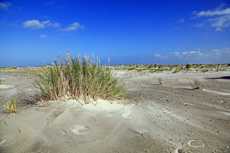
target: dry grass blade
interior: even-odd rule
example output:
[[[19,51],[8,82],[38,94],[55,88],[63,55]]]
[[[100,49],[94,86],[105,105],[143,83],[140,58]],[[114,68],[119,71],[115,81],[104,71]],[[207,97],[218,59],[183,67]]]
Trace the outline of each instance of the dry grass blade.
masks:
[[[200,81],[196,80],[194,80],[194,82],[196,86],[195,90],[196,89],[198,89],[202,90],[203,88],[203,86]]]

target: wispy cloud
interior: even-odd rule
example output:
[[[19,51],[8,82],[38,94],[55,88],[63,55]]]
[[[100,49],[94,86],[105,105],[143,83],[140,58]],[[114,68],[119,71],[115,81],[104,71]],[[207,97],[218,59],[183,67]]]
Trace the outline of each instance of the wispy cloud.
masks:
[[[43,21],[42,23],[47,26],[51,26],[55,28],[61,27],[60,26],[60,24],[58,23],[53,23],[49,21],[51,20],[46,20],[48,21]]]
[[[50,26],[55,28],[60,27],[60,24],[58,23],[54,23],[50,22],[50,20],[45,21],[41,22],[38,20],[28,20],[23,23],[22,24],[24,28],[39,29],[47,27],[45,26]]]
[[[55,2],[53,1],[51,2],[46,2],[45,5],[51,5]]]
[[[229,27],[230,25],[230,15],[227,15],[219,17],[209,19],[206,21],[209,21],[213,24],[210,26],[214,27],[218,28],[217,29],[225,27]]]
[[[202,16],[209,16],[222,15],[226,15],[230,14],[230,8],[228,8],[224,10],[220,10],[210,11],[212,10],[206,11],[202,11],[198,13],[197,12],[197,16],[201,17]]]
[[[42,38],[46,38],[48,36],[46,35],[41,34],[39,37]]]
[[[161,55],[159,54],[155,54],[152,56],[157,57],[161,57]]]
[[[194,25],[197,27],[202,27],[203,25],[203,23],[199,24]]]
[[[13,5],[10,3],[6,3],[0,2],[0,10],[8,10],[8,6],[9,6]]]
[[[230,51],[230,47],[225,47],[227,48],[215,49],[199,49],[199,48],[195,50],[180,52],[171,52],[164,54],[159,54],[147,55],[137,56],[125,57],[111,58],[111,64],[128,64],[132,63],[137,64],[155,64],[153,63],[162,64],[184,64],[188,63],[197,64],[195,63],[204,64],[212,64],[225,63],[229,63]]]
[[[155,58],[174,59],[180,61],[186,61],[192,63],[211,63],[214,61],[218,62],[219,63],[223,63],[223,62],[227,63],[228,62],[228,58],[226,57],[230,57],[230,48],[226,47],[227,48],[217,49],[213,49],[209,50],[203,49],[205,50],[198,49],[190,51],[180,52],[173,52],[165,54],[158,54],[158,56],[156,56],[154,55]]]
[[[201,11],[199,12],[195,11],[191,14],[194,14],[195,16],[190,18],[190,19],[194,19],[202,17],[213,17],[205,20],[206,22],[208,21],[211,25],[209,26],[217,28],[216,29],[216,31],[221,31],[223,28],[228,27],[230,26],[230,8],[226,8],[224,9],[222,8],[226,5],[223,3],[222,2],[219,8],[218,6],[215,10]],[[197,25],[201,25],[202,24],[197,24],[196,28],[197,27],[201,27]],[[203,24],[202,25],[203,27]]]
[[[174,27],[174,29],[178,29],[178,27]]]
[[[51,26],[55,28],[61,27],[60,26],[60,24],[58,23],[53,23]]]
[[[74,22],[76,23],[73,23],[66,28],[64,29],[60,29],[58,30],[65,31],[74,31],[79,28],[85,29],[84,28],[84,26],[81,26],[78,22]]]
[[[184,18],[181,19],[175,22],[177,23],[184,22]]]

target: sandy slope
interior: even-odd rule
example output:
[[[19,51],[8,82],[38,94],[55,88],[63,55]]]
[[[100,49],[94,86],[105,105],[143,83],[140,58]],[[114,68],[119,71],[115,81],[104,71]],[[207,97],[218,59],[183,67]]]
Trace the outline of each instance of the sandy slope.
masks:
[[[120,71],[116,74],[121,77],[123,81],[128,83],[126,88],[132,95],[129,96],[129,102],[126,104],[116,101],[112,104],[108,101],[99,100],[96,107],[95,102],[82,106],[79,101],[67,100],[52,101],[45,107],[40,107],[37,105],[31,105],[21,108],[19,114],[11,115],[6,115],[2,108],[0,112],[0,152],[75,152],[84,153],[90,152],[113,153],[118,152],[122,153],[133,152],[195,152],[230,152],[230,80],[221,78],[225,76],[230,76],[229,71],[225,72],[211,73],[187,73],[171,74],[163,73],[140,77],[124,77],[124,72]],[[30,83],[32,82],[28,75],[20,72],[17,73],[18,77],[12,76],[10,72],[0,72],[0,78],[6,79],[6,85],[0,85],[0,97],[1,103],[10,97],[15,96],[23,103],[29,103],[25,96],[22,96],[18,89],[23,89],[30,92],[32,87]],[[194,79],[198,79],[205,85],[205,90],[191,90],[192,85]],[[163,79],[163,85],[159,85],[157,81],[159,77]]]

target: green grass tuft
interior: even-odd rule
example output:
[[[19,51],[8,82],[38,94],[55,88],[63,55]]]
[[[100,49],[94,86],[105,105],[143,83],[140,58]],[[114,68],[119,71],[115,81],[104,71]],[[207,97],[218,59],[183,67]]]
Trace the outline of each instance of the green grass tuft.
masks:
[[[185,67],[187,68],[185,69],[190,69],[194,66],[191,65],[193,64],[187,63]]]
[[[0,79],[0,84],[4,84],[6,82],[4,80]]]
[[[161,86],[163,83],[162,78],[158,78],[158,80]]]
[[[18,108],[15,98],[13,98],[10,102],[6,102],[5,107],[6,105],[6,110],[5,111],[9,114],[13,113],[17,113],[17,108]]]
[[[95,63],[93,55],[81,57],[79,53],[78,58],[73,58],[67,50],[67,58],[61,55],[56,58],[55,55],[51,61],[54,66],[44,67],[43,69],[44,73],[37,73],[38,79],[35,80],[36,94],[41,100],[56,100],[63,97],[67,96],[72,99],[83,99],[85,102],[85,104],[89,103],[89,99],[92,98],[96,101],[99,98],[109,100],[121,99],[127,95],[127,94],[124,90],[125,85],[121,83],[119,85],[118,81],[111,69],[105,66],[100,66],[100,60],[97,59],[97,62]]]
[[[195,90],[196,89],[198,89],[202,90],[203,88],[203,86],[200,81],[196,80],[194,80],[194,82],[196,86]]]

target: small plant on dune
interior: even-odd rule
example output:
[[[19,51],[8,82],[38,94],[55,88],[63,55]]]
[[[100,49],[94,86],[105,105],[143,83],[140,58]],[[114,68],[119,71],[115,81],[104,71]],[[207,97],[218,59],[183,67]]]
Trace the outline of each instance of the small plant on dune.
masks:
[[[136,70],[136,67],[131,67],[133,68],[129,68],[128,70]]]
[[[142,76],[149,75],[149,73],[145,71],[141,71],[137,73],[140,75],[138,76]]]
[[[203,88],[203,86],[200,81],[196,80],[194,80],[194,82],[196,86],[197,87],[193,89],[198,89],[202,90]]]
[[[161,86],[163,82],[162,83],[162,78],[158,78],[158,80],[160,84]]]
[[[154,67],[154,65],[152,63],[150,66],[149,64],[149,69],[155,68]]]
[[[186,65],[186,69],[191,69],[192,68],[192,64],[188,63]]]
[[[0,84],[4,84],[6,82],[4,80],[0,79]]]
[[[159,68],[162,69],[165,67],[161,64],[160,66],[159,64]]]
[[[9,114],[13,113],[17,113],[17,108],[18,108],[15,98],[13,98],[10,102],[6,102],[5,107],[6,107],[5,111]]]
[[[177,69],[172,73],[177,73],[181,71]]]
[[[204,73],[210,71],[207,69],[201,71],[204,72]]]
[[[204,65],[201,65],[201,68],[206,68],[208,66]]]
[[[9,70],[17,70],[17,67],[13,66],[15,67],[9,67]]]
[[[127,94],[124,90],[125,85],[122,83],[118,84],[118,78],[115,77],[111,69],[107,69],[106,66],[100,66],[100,60],[97,59],[96,64],[93,56],[87,56],[87,55],[82,58],[79,54],[77,58],[73,58],[67,49],[67,57],[62,56],[60,52],[60,56],[58,60],[54,55],[52,62],[53,66],[43,68],[44,73],[40,74],[37,73],[38,78],[35,82],[35,87],[37,87],[35,91],[37,96],[42,100],[56,100],[67,96],[72,99],[83,99],[86,105],[89,103],[89,99],[92,98],[96,101],[99,98],[109,100],[121,99],[127,95]]]

